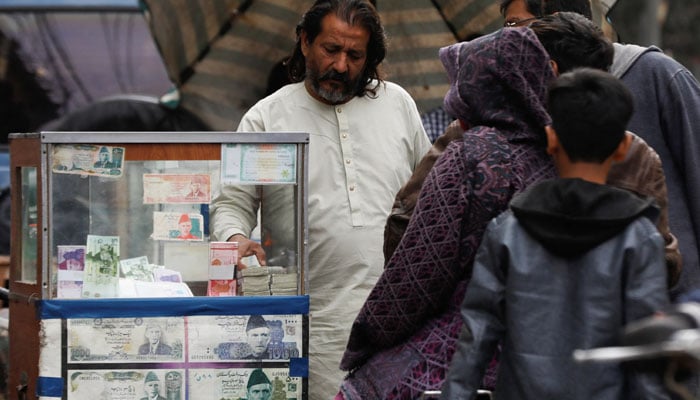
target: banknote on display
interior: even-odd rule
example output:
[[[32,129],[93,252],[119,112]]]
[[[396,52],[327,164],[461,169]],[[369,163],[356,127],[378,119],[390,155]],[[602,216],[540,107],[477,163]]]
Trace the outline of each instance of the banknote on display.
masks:
[[[73,246],[65,245],[59,245],[57,248],[57,298],[80,298],[82,295],[82,289],[85,265],[85,260],[86,246],[82,245]]]
[[[269,341],[264,352],[258,352],[257,356],[253,351],[256,342],[250,341],[245,331],[251,316],[241,315],[233,316],[188,316],[188,336],[189,362],[222,362],[234,360],[263,360],[283,361],[292,358],[301,357],[303,344],[302,337],[302,315],[271,315],[253,316],[257,326],[261,326],[260,316],[269,329]]]
[[[209,203],[211,198],[210,191],[211,183],[209,174],[143,174],[144,204],[186,204]]]
[[[149,264],[147,256],[142,256],[120,260],[120,268],[122,275],[126,278],[140,281],[153,282],[154,280],[154,271],[155,265]]]
[[[122,147],[118,147],[82,144],[58,144],[53,147],[53,158],[52,171],[56,173],[88,175],[108,177],[121,177],[123,173],[123,163],[126,150]]]
[[[203,241],[203,216],[200,214],[192,213],[160,212],[153,212],[153,230],[152,239],[157,240],[190,241]]]
[[[260,369],[248,368],[206,369],[190,369],[188,371],[188,393],[190,399],[205,400],[227,400],[250,399],[247,389],[249,380],[257,384],[255,388],[259,391],[269,391],[269,395],[264,395],[257,398],[270,399],[280,399],[291,400],[302,399],[302,382],[300,377],[289,377],[289,368],[264,368]]]
[[[183,346],[185,336],[184,317],[160,317],[156,318],[102,318],[68,319],[67,326],[68,361],[72,363],[84,363],[169,362],[184,361]]]
[[[208,276],[210,280],[233,280],[235,273],[235,267],[238,261],[238,242],[210,242],[209,261],[209,269]]]
[[[83,279],[82,297],[91,298],[109,298],[118,296],[119,272],[119,258],[120,252],[119,241],[119,237],[115,236],[107,236],[87,235],[87,252],[85,256],[85,269]]]
[[[209,280],[207,286],[207,296],[211,297],[215,297],[236,296],[237,292],[237,283],[236,279],[218,279],[214,280]]]
[[[100,399],[123,400],[138,400],[146,398],[155,393],[158,399],[185,399],[185,383],[186,371],[182,369],[112,370],[74,370],[68,370],[66,391],[68,400]],[[194,399],[199,397],[189,397]]]
[[[157,268],[153,270],[154,281],[159,282],[170,282],[172,283],[183,282],[181,273],[175,270],[164,268]]]

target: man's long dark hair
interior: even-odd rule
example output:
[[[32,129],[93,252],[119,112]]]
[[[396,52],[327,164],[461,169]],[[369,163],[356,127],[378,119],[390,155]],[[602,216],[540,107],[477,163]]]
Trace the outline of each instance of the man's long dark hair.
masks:
[[[359,97],[369,94],[372,96],[376,95],[376,90],[383,80],[379,66],[385,57],[387,45],[385,33],[380,21],[379,15],[373,5],[368,0],[317,0],[314,4],[304,15],[296,28],[297,42],[288,63],[289,76],[292,82],[299,82],[304,80],[306,75],[306,60],[301,49],[301,32],[305,32],[308,43],[311,44],[321,32],[321,21],[326,16],[333,13],[340,19],[352,26],[360,26],[368,30],[370,35],[368,43],[366,62],[358,92],[354,94]],[[375,79],[377,83],[372,87],[367,86]]]

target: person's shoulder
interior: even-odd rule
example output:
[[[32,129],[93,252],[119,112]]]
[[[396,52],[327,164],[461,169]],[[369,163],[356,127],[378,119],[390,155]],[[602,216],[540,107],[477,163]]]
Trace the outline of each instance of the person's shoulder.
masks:
[[[499,213],[489,221],[482,239],[485,242],[489,241],[493,244],[507,242],[506,237],[512,237],[514,232],[518,232],[523,229],[511,208],[507,208]]]
[[[386,95],[407,98],[411,99],[413,102],[412,98],[406,89],[397,83],[391,81],[383,80],[378,86],[377,90],[382,92]],[[373,81],[370,85],[370,87],[376,85],[376,81]]]
[[[290,97],[295,97],[300,95],[306,93],[306,89],[303,82],[298,82],[286,85],[269,95],[259,100],[253,107],[266,107],[281,101],[288,102]]]
[[[613,71],[619,69],[627,64],[627,68],[621,71],[620,76],[637,69],[651,70],[658,72],[664,72],[670,75],[673,75],[679,72],[688,70],[683,65],[672,57],[666,54],[659,48],[655,46],[644,47],[630,44],[615,44],[615,51],[616,56],[612,67]]]
[[[240,131],[262,131],[266,130],[261,126],[262,122],[274,114],[286,115],[290,114],[290,108],[294,108],[303,104],[308,104],[308,99],[312,98],[307,92],[303,82],[299,82],[286,85],[266,97],[259,100],[243,114],[237,130]]]

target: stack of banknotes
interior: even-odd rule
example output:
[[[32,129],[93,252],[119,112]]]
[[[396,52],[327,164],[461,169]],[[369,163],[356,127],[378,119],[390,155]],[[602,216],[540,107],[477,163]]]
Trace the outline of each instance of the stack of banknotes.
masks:
[[[271,275],[271,280],[270,289],[271,295],[297,295],[297,281],[298,277],[296,272],[289,272],[285,273],[276,273]]]
[[[237,271],[239,290],[239,294],[244,296],[275,295],[297,295],[297,274],[294,268],[275,266],[267,266],[265,267],[250,267]]]

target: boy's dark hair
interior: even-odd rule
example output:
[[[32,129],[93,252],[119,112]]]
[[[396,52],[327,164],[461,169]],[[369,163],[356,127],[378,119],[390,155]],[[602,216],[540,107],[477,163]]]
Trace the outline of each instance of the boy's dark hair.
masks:
[[[627,125],[633,112],[633,101],[632,94],[622,82],[607,72],[589,68],[579,68],[562,75],[549,85],[547,97],[547,107],[552,119],[552,124],[561,145],[572,162],[593,162],[602,163],[613,153],[624,137]]]
[[[306,60],[301,49],[301,34],[304,30],[308,42],[312,44],[322,30],[321,23],[324,17],[333,13],[341,20],[352,26],[360,26],[366,29],[370,35],[368,42],[366,63],[362,78],[356,96],[361,97],[368,93],[375,96],[377,87],[381,84],[382,78],[379,66],[385,57],[387,49],[387,41],[380,17],[372,2],[365,0],[317,0],[303,16],[296,28],[297,41],[288,63],[289,78],[293,82],[303,81],[306,75]],[[376,80],[375,86],[371,88],[366,87],[372,80]]]
[[[562,12],[546,16],[532,22],[529,26],[535,33],[552,60],[556,62],[560,73],[564,73],[578,67],[589,67],[607,71],[613,62],[614,50],[612,42],[605,36],[602,30],[591,21],[578,13],[570,12]]]
[[[542,0],[542,10],[544,15],[548,15],[560,12],[575,12],[584,16],[589,19],[592,19],[592,11],[590,3],[590,0]]]
[[[542,0],[524,0],[526,8],[530,13],[537,17],[541,17],[543,15]],[[505,16],[505,12],[508,7],[514,0],[502,0],[500,4],[500,11],[501,15]]]

